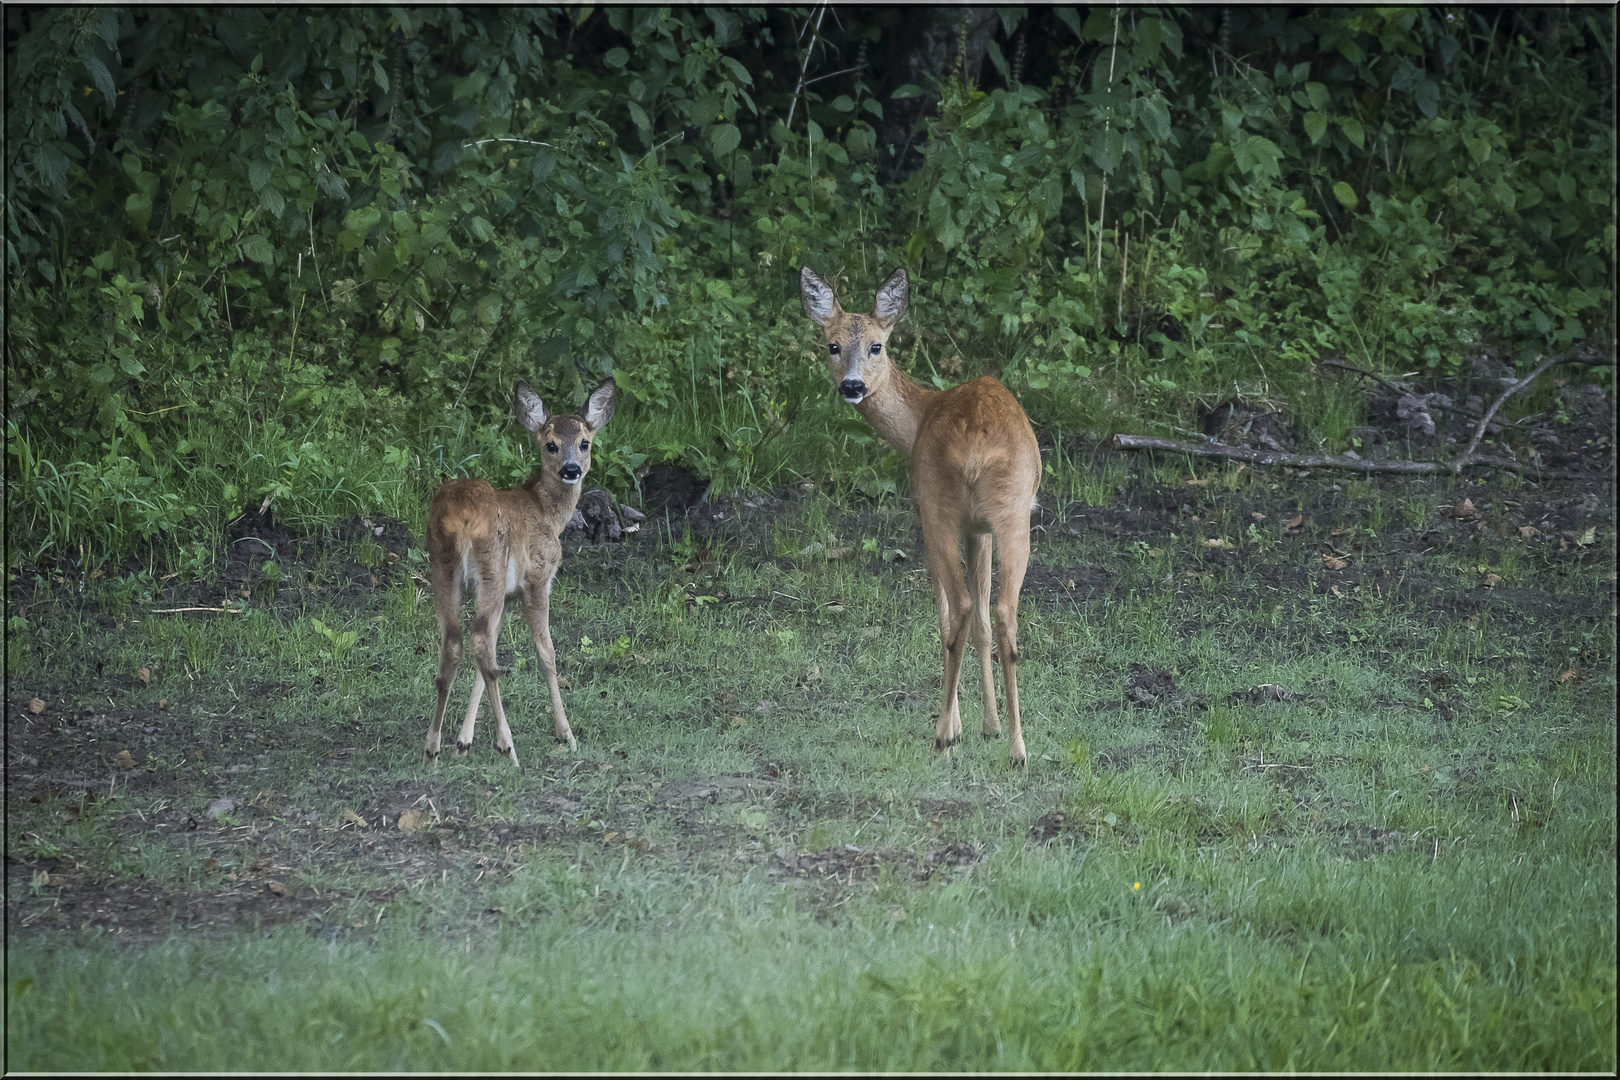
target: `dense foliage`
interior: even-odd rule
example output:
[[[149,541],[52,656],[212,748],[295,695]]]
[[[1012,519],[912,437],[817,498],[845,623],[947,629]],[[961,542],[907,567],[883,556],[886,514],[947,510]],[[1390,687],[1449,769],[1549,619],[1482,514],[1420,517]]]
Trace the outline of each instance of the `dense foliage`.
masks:
[[[1015,387],[1039,422],[1101,431],[1235,392],[1305,395],[1301,372],[1329,352],[1380,368],[1449,370],[1486,343],[1517,359],[1613,333],[1615,194],[1613,9],[1195,8],[809,8],[8,8],[6,209],[9,562],[124,549],[139,536],[179,535],[268,496],[292,516],[397,508],[437,473],[470,467],[498,480],[523,471],[522,450],[500,424],[513,379],[524,375],[563,406],[611,370],[629,401],[599,477],[624,494],[646,459],[683,457],[730,484],[825,466],[835,451],[782,433],[841,431],[796,305],[796,268],[809,262],[857,304],[894,265],[907,264],[918,284],[900,352],[920,378],[950,381],[985,370]]]

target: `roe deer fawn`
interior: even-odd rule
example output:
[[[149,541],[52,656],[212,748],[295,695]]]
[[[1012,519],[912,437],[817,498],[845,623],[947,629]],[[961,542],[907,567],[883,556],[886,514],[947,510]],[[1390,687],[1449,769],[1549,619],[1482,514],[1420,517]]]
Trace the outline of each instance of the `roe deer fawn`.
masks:
[[[1039,448],[1027,416],[1014,396],[992,377],[980,377],[941,392],[915,383],[895,367],[883,347],[908,306],[908,278],[900,268],[879,288],[871,315],[848,314],[839,307],[831,288],[806,267],[801,270],[801,301],[806,315],[823,329],[829,353],[827,366],[839,392],[879,434],[908,456],[925,545],[927,565],[935,586],[944,652],[943,701],[935,735],[935,751],[947,751],[962,733],[957,686],[969,622],[984,679],[983,735],[988,739],[1000,733],[990,651],[991,533],[998,551],[1002,585],[996,607],[995,642],[1003,673],[1011,761],[1027,764],[1017,689],[1017,605],[1029,558],[1030,516],[1041,473]],[[958,551],[965,540],[968,573],[965,583]]]
[[[549,595],[561,558],[560,534],[575,509],[590,462],[592,439],[613,415],[617,385],[609,378],[590,395],[583,415],[549,416],[540,398],[522,381],[515,386],[514,414],[542,448],[543,462],[522,487],[497,490],[485,480],[459,479],[444,482],[431,503],[426,532],[436,614],[442,638],[436,687],[437,701],[426,739],[425,762],[436,763],[448,697],[462,654],[460,605],[463,588],[474,589],[476,612],[472,625],[475,678],[470,700],[457,740],[457,757],[465,754],[471,743],[480,701],[487,684],[497,725],[496,748],[516,766],[518,762],[497,683],[496,645],[506,596],[516,591],[521,597],[551,697],[557,739],[578,748],[564,712],[549,625]]]

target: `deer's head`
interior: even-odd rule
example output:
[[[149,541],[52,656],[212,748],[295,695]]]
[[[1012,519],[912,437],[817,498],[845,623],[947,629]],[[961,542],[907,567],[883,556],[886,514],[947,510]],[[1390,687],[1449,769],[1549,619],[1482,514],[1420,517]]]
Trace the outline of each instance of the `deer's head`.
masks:
[[[591,393],[583,414],[550,415],[538,395],[523,381],[516,384],[514,399],[514,414],[521,424],[533,434],[542,452],[542,460],[537,474],[546,487],[554,490],[580,484],[590,467],[592,445],[596,432],[607,423],[613,414],[616,398],[616,384],[610,377]]]
[[[845,313],[840,307],[831,288],[807,267],[801,269],[801,302],[806,315],[822,329],[828,349],[827,363],[830,375],[842,398],[853,405],[878,392],[890,378],[895,377],[895,370],[884,352],[887,340],[906,310],[908,297],[908,278],[904,268],[897,269],[878,290],[873,311],[867,315]]]

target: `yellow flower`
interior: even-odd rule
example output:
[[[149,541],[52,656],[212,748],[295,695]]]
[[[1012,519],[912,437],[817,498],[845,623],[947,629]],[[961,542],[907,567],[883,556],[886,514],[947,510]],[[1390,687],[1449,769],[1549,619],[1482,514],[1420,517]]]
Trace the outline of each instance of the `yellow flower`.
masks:
[[[1142,882],[1138,881],[1133,884],[1133,890],[1138,891],[1142,888],[1141,883]]]

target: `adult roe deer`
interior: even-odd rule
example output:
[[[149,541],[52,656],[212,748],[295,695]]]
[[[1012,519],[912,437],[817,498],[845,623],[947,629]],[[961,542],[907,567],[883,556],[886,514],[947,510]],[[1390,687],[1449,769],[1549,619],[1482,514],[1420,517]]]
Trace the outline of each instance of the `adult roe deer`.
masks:
[[[514,414],[543,450],[543,462],[521,487],[497,490],[485,480],[458,479],[445,482],[431,501],[426,534],[436,613],[441,636],[436,705],[426,738],[425,763],[436,763],[448,697],[462,654],[460,607],[463,587],[474,589],[476,612],[472,625],[475,677],[470,701],[457,740],[457,756],[464,755],[471,744],[479,705],[487,683],[497,724],[497,749],[518,765],[497,682],[496,645],[506,596],[520,594],[551,697],[557,739],[578,748],[564,712],[549,629],[549,595],[562,555],[559,536],[574,511],[589,467],[592,440],[613,414],[617,387],[610,377],[591,393],[583,415],[549,416],[541,399],[522,381],[515,387]]]
[[[970,622],[985,681],[984,736],[990,739],[1000,732],[990,650],[991,534],[999,551],[1002,587],[996,605],[995,642],[1003,673],[1011,761],[1027,765],[1017,691],[1017,604],[1029,557],[1030,516],[1042,469],[1039,450],[1030,422],[1017,400],[995,378],[981,377],[942,391],[918,385],[894,366],[884,346],[908,306],[908,279],[904,268],[897,269],[879,289],[870,315],[844,313],[827,284],[805,266],[801,271],[801,301],[806,315],[822,328],[829,351],[828,368],[841,396],[882,436],[910,459],[914,494],[923,531],[927,565],[935,586],[944,652],[943,701],[935,735],[935,751],[946,751],[962,733],[957,691],[965,635]],[[965,543],[968,572],[965,583],[958,549]]]

